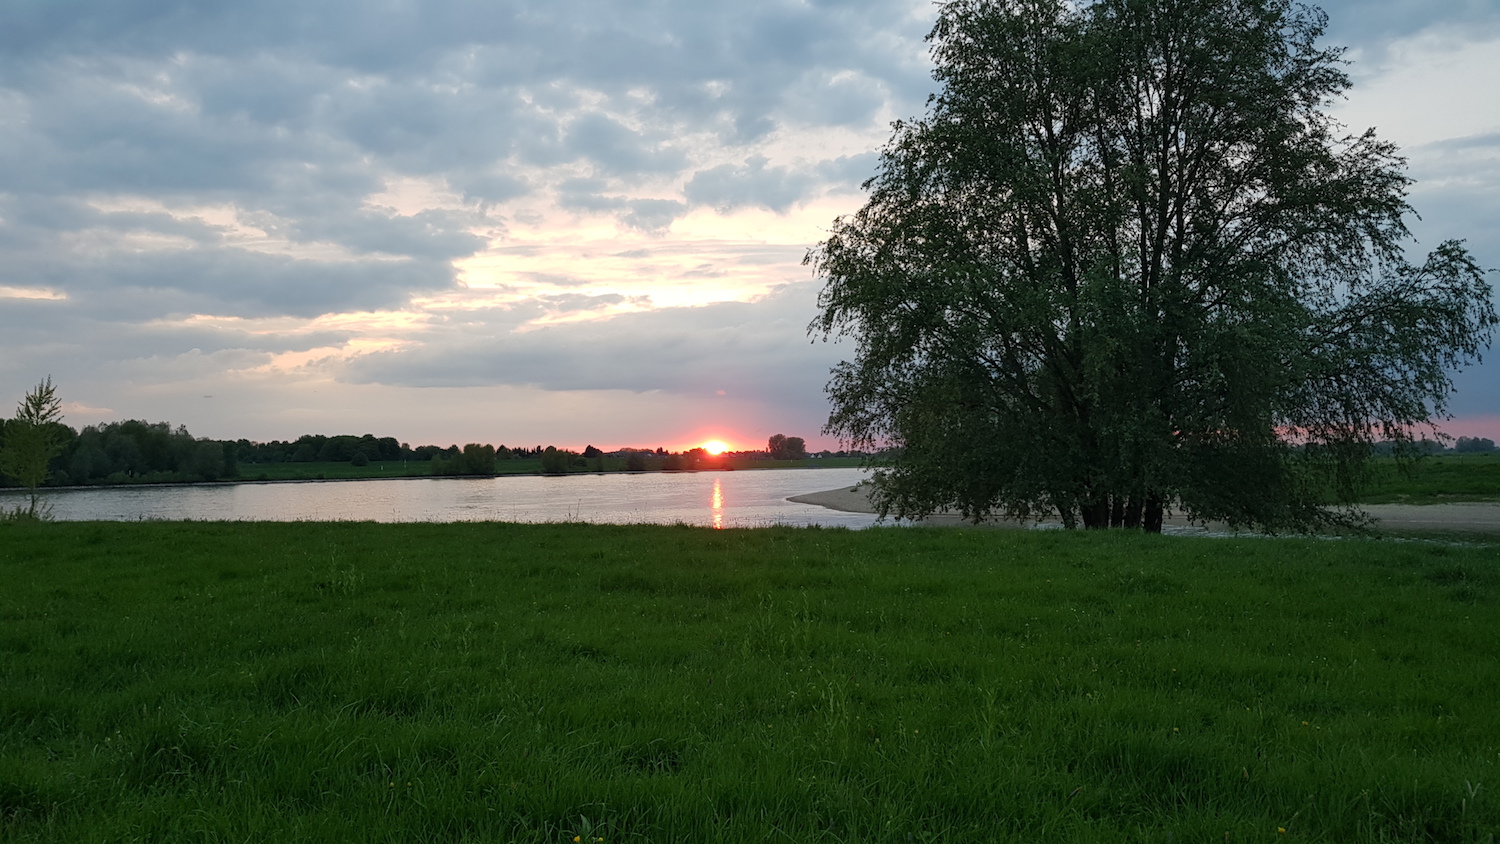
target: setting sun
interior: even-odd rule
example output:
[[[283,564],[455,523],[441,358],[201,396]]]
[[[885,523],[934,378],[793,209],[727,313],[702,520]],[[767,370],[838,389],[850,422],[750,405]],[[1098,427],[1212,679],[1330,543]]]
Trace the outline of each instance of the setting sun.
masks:
[[[711,440],[703,443],[701,447],[708,453],[712,455],[719,455],[729,450],[729,446],[725,443],[719,440]]]

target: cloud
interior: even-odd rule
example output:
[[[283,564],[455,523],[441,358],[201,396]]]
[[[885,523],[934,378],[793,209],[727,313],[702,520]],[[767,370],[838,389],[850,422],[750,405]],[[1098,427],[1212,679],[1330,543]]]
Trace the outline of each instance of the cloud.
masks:
[[[463,386],[530,386],[552,391],[613,390],[701,395],[727,394],[780,403],[819,393],[840,353],[834,346],[809,340],[805,331],[812,315],[815,285],[804,283],[785,287],[757,302],[727,302],[692,308],[664,308],[615,316],[602,321],[574,322],[522,331],[504,330],[502,313],[459,329],[451,325],[422,337],[420,345],[363,355],[351,360],[339,378],[352,382],[414,387]],[[603,303],[600,299],[551,300],[546,305],[592,309]]]
[[[760,206],[775,211],[784,211],[806,194],[808,180],[786,167],[767,167],[768,160],[763,156],[753,156],[740,165],[726,164],[696,172],[683,191],[687,198],[694,203],[708,205],[725,212],[748,206]]]
[[[1373,60],[1383,53],[1385,43],[1436,25],[1458,32],[1467,32],[1480,39],[1492,36],[1500,25],[1500,10],[1490,3],[1472,0],[1324,0],[1317,5],[1326,11],[1329,17],[1328,40],[1332,43],[1352,47]]]
[[[806,342],[813,287],[797,261],[835,216],[855,211],[892,119],[919,115],[932,88],[925,42],[936,8],[925,0],[767,0],[755,3],[677,0],[435,0],[420,2],[21,0],[0,5],[0,290],[45,291],[53,299],[0,297],[0,387],[22,389],[47,371],[101,394],[68,399],[122,411],[178,393],[182,412],[208,414],[200,395],[214,392],[218,411],[262,419],[256,405],[284,401],[295,420],[335,418],[358,392],[364,413],[420,387],[458,409],[488,406],[459,396],[465,390],[510,390],[570,414],[591,395],[639,409],[672,395],[672,415],[724,391],[820,418],[823,384],[838,349]],[[1500,184],[1493,138],[1500,125],[1483,87],[1500,30],[1500,6],[1468,0],[1332,1],[1330,41],[1351,45],[1357,83],[1349,112],[1407,148],[1424,244],[1465,236],[1486,266],[1500,265]],[[251,379],[238,406],[197,381]],[[99,371],[131,380],[120,393]],[[211,417],[192,418],[193,430],[213,431]],[[1470,392],[1495,382],[1481,370]]]

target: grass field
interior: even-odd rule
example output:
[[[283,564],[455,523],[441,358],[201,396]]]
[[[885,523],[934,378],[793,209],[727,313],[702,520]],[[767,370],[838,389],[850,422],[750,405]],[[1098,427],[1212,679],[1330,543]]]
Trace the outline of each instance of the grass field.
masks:
[[[1392,460],[1377,461],[1373,481],[1361,498],[1362,503],[1401,503],[1424,504],[1457,501],[1500,501],[1500,452],[1473,454],[1441,455],[1424,459],[1415,464],[1409,473],[1401,471]]]
[[[0,525],[0,841],[621,841],[1488,842],[1500,825],[1500,578],[1495,547],[1360,541],[1178,539],[1137,535],[894,529],[860,531],[563,525],[58,523]]]

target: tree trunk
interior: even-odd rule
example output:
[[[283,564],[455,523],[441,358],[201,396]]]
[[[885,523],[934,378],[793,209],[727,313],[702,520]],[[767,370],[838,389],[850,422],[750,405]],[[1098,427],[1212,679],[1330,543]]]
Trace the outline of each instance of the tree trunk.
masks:
[[[1145,531],[1158,534],[1162,532],[1164,517],[1164,505],[1160,497],[1154,493],[1148,493],[1145,502],[1142,527]]]
[[[1083,505],[1081,508],[1085,529],[1107,529],[1110,525],[1110,509],[1109,498],[1106,496]]]

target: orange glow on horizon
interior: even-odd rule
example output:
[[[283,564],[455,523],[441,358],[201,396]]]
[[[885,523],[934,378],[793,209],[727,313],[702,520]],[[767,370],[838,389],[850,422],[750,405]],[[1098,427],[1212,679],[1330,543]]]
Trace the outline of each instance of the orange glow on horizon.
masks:
[[[703,443],[700,447],[704,449],[708,454],[716,456],[730,450],[730,446],[721,440],[710,440]]]

